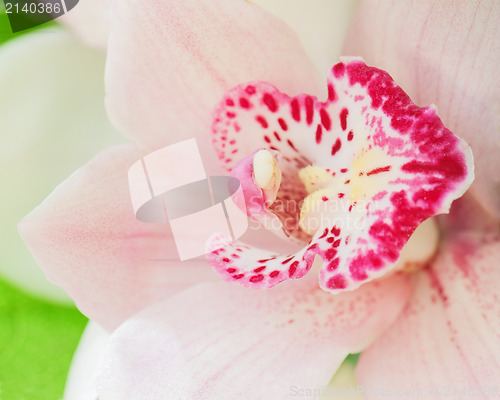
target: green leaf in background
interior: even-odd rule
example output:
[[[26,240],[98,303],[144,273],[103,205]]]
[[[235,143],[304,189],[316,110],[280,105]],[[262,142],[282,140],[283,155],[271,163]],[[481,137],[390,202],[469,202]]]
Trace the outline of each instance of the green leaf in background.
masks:
[[[0,0],[0,45],[5,42],[21,35],[31,32],[35,31],[38,29],[46,27],[51,25],[55,25],[57,23],[53,21],[34,27],[34,28],[19,32],[14,34],[12,31],[10,23],[6,13],[4,1]]]
[[[0,279],[0,400],[57,400],[62,398],[66,379],[72,357],[88,320],[75,308],[59,306],[47,303],[32,297],[11,286]]]

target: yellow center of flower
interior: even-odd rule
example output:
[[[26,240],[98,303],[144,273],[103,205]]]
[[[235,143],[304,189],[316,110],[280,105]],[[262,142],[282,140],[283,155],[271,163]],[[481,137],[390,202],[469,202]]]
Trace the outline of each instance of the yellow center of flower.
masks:
[[[340,207],[338,203],[342,203],[342,211],[356,212],[356,206],[361,204],[366,205],[376,194],[382,191],[392,177],[391,166],[383,163],[387,156],[378,148],[373,148],[369,150],[360,150],[355,158],[347,165],[350,167],[333,172],[324,168],[314,165],[303,168],[299,171],[299,178],[309,194],[304,200],[301,207],[299,225],[303,231],[310,235],[314,234],[321,225],[322,213],[332,212],[331,201],[335,199],[340,212]]]

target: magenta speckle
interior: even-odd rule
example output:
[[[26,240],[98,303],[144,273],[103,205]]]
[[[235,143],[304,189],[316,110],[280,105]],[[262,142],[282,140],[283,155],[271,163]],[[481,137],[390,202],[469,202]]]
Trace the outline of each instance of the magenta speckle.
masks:
[[[347,127],[347,119],[348,113],[349,113],[347,108],[343,108],[341,111],[340,115],[341,129],[345,131]]]
[[[328,280],[327,284],[328,288],[333,289],[343,289],[347,287],[347,282],[346,278],[342,275],[338,274]]]
[[[250,108],[250,104],[248,100],[245,98],[240,98],[239,101],[239,103],[241,107],[246,109]]]
[[[341,232],[340,228],[339,228],[335,226],[331,229],[331,233],[335,236],[339,236]]]
[[[290,147],[297,152],[298,152],[298,150],[295,146],[293,142],[289,139],[287,139],[287,142]]]
[[[326,110],[322,108],[320,111],[320,116],[322,125],[324,126],[326,130],[330,130],[331,126],[331,120],[329,115]]]
[[[249,281],[253,283],[256,283],[262,281],[264,279],[264,275],[260,274],[258,275],[257,275],[250,277]]]
[[[308,125],[312,124],[314,115],[314,100],[312,97],[308,96],[305,99],[306,116],[306,120]]]
[[[337,63],[333,68],[333,72],[335,77],[339,79],[340,79],[344,76],[345,70],[345,65],[342,63]]]
[[[339,138],[337,138],[337,139],[333,146],[332,145],[331,155],[334,156],[341,148],[341,142]]]
[[[288,130],[288,126],[285,120],[281,118],[280,119],[279,117],[278,122],[280,126],[283,131],[287,131]]]
[[[331,261],[330,261],[327,267],[327,270],[332,271],[336,270],[338,267],[340,263],[340,262],[339,258],[335,258]]]
[[[318,124],[316,131],[315,139],[317,144],[320,144],[322,139],[322,135],[323,131],[322,130],[322,126]]]
[[[263,101],[264,103],[268,108],[271,112],[275,112],[279,109],[278,108],[275,98],[271,95],[272,94],[266,93],[263,98]]]
[[[292,257],[294,256],[290,257],[281,262],[282,265],[283,263],[283,265],[291,261],[294,257]]]
[[[300,116],[300,107],[297,99],[293,99],[290,104],[291,106],[291,113],[292,117],[295,121],[300,122],[301,117]]]
[[[367,176],[369,176],[377,174],[384,172],[388,172],[391,168],[391,166],[387,166],[378,168],[372,170],[367,173]]]
[[[329,84],[328,87],[328,100],[333,102],[334,101],[337,99],[336,93],[333,85]]]
[[[263,116],[259,115],[255,117],[256,121],[262,126],[263,129],[268,128],[268,123],[266,119]]]
[[[325,256],[327,260],[330,260],[334,258],[337,253],[337,251],[335,249],[331,248],[327,250],[326,249]]]

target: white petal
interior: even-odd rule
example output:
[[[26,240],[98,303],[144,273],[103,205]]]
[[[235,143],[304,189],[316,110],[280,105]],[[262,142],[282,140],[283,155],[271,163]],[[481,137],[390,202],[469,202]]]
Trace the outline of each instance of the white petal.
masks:
[[[97,396],[94,384],[96,373],[104,347],[110,335],[107,331],[100,327],[97,323],[90,321],[83,334],[73,359],[66,384],[63,400],[95,400]]]
[[[349,25],[359,0],[254,0],[252,1],[267,11],[282,19],[296,32],[309,55],[325,76],[332,65],[338,61]]]
[[[3,212],[1,230],[0,272],[9,280],[38,295],[55,300],[67,299],[61,290],[48,283],[17,234],[16,223],[47,196],[55,186],[100,149],[122,140],[111,127],[106,116],[103,103],[104,90],[103,85],[104,54],[91,51],[74,41],[70,35],[59,29],[37,31],[10,42],[0,48],[0,130],[2,137],[0,152],[2,167],[0,174],[2,193],[0,205]]]
[[[84,0],[79,2],[76,6],[60,18],[60,22],[68,27],[87,45],[98,48],[106,48],[109,34],[109,16],[111,0]]]

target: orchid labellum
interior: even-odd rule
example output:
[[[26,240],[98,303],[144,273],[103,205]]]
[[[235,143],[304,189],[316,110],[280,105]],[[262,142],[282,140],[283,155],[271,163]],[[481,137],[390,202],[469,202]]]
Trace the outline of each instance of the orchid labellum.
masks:
[[[361,59],[346,59],[333,67],[328,82],[328,99],[323,102],[305,94],[290,98],[268,84],[259,83],[240,86],[228,93],[216,113],[214,127],[214,144],[222,163],[246,184],[249,204],[260,203],[260,209],[250,211],[257,218],[274,214],[283,221],[286,234],[308,243],[299,253],[279,255],[234,244],[214,253],[210,259],[216,270],[229,280],[256,287],[271,287],[286,279],[302,277],[311,268],[316,254],[324,260],[320,274],[320,286],[326,290],[354,289],[362,283],[383,275],[394,265],[403,246],[420,223],[438,213],[447,212],[452,201],[463,194],[473,180],[472,155],[467,145],[446,129],[432,107],[422,109],[415,105],[384,71],[369,67]],[[263,169],[262,151],[246,158],[233,168],[237,156],[254,145],[277,152],[279,165],[272,163],[269,169],[278,171],[263,181],[256,172]],[[266,203],[269,189],[274,192],[272,201]]]
[[[493,15],[500,18],[500,8],[493,1],[452,4],[403,1],[393,6],[368,0],[360,4],[344,53],[363,57],[341,57],[324,77],[287,24],[252,4],[236,0],[140,2],[121,0],[111,6],[106,79],[108,113],[117,128],[135,143],[105,150],[69,178],[20,224],[21,234],[47,275],[66,290],[83,312],[110,332],[95,381],[98,399],[287,399],[300,389],[315,399],[349,353],[362,352],[356,375],[367,399],[377,398],[379,386],[400,398],[409,390],[422,390],[427,397],[444,398],[451,389],[455,398],[468,398],[466,386],[474,386],[477,397],[490,398],[499,380],[500,317],[496,291],[500,276],[496,265],[500,250],[493,178],[476,177],[481,183],[472,185],[470,199],[452,212],[445,227],[461,226],[464,231],[445,231],[440,242],[432,216],[448,212],[453,201],[463,195],[474,179],[473,155],[484,174],[483,156],[464,142],[474,134],[460,130],[463,107],[448,108],[454,101],[468,105],[484,101],[461,74],[454,75],[426,55],[438,45],[451,60],[488,71],[486,56],[500,58]],[[128,168],[147,153],[195,136],[209,174],[220,174],[221,169],[241,180],[248,216],[259,224],[238,241],[220,248],[217,236],[206,259],[184,262],[166,261],[176,257],[172,234],[167,224],[144,224],[136,219],[130,202],[127,178]],[[421,62],[426,73],[408,83],[412,64],[393,66],[403,81],[392,73],[393,64],[371,52],[375,39],[389,60],[405,59],[392,24],[406,36],[432,29],[432,38],[423,42],[409,37],[413,62]],[[476,33],[464,46],[454,44],[457,58],[446,47],[452,26],[469,27]],[[485,140],[498,139],[498,131],[481,131],[490,124],[487,113],[467,114]],[[459,209],[489,216],[488,232]],[[419,96],[431,81],[440,95]],[[416,19],[410,34],[403,21],[410,12]],[[405,88],[409,87],[417,106],[391,76]],[[372,10],[385,10],[375,19],[370,17]],[[480,48],[484,40],[490,47],[489,54]],[[444,125],[436,109],[445,109]],[[488,92],[498,105],[498,92]],[[473,136],[471,144],[483,142]],[[386,27],[384,18],[394,18]],[[469,14],[471,3],[478,9]]]

